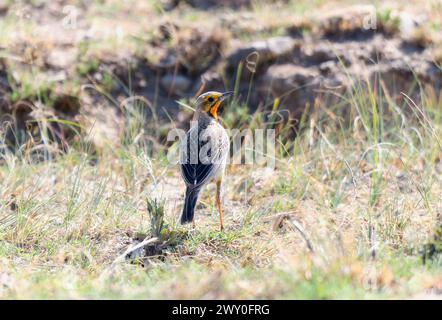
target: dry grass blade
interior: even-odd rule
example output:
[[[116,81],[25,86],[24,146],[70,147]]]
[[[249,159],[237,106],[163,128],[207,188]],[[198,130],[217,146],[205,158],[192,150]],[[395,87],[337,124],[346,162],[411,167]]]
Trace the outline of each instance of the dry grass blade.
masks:
[[[308,249],[312,252],[314,252],[314,247],[311,240],[310,239],[305,230],[299,221],[294,217],[292,213],[279,213],[279,214],[269,217],[264,221],[272,220],[273,222],[273,230],[276,231],[281,228],[284,222],[284,221],[288,221],[293,228],[297,231],[298,231],[301,236],[304,240],[306,244]]]
[[[312,252],[314,252],[313,244],[312,243],[310,239],[307,235],[304,229],[300,223],[293,217],[289,217],[288,221],[290,222],[293,227],[297,230],[305,241],[308,249]]]

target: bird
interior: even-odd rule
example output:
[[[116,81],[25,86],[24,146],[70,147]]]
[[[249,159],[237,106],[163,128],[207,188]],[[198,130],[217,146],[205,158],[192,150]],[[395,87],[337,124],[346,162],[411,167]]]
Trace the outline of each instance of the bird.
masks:
[[[183,209],[180,219],[180,223],[184,224],[192,222],[195,228],[194,216],[196,203],[200,192],[205,185],[214,180],[216,187],[215,201],[219,213],[220,225],[220,231],[224,230],[221,200],[222,184],[230,146],[229,137],[226,130],[219,121],[218,113],[220,106],[233,92],[230,91],[222,93],[215,91],[210,91],[200,95],[196,100],[196,108],[191,127],[182,140],[180,147],[180,168],[181,174],[186,186],[185,197]]]

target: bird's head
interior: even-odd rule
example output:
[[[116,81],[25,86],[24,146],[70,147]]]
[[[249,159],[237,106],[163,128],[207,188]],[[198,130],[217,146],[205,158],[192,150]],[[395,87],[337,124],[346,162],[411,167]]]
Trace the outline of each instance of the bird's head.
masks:
[[[196,101],[196,107],[198,112],[203,112],[207,114],[211,117],[217,120],[219,115],[217,114],[219,107],[223,101],[227,99],[233,92],[228,92],[222,93],[214,91],[209,91],[199,96]]]

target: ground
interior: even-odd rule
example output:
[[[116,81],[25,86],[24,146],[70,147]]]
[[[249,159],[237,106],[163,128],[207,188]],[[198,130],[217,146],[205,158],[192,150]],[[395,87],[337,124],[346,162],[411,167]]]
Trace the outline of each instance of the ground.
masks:
[[[437,55],[442,7],[439,1],[404,4],[392,0],[377,11],[384,30],[367,34],[357,21],[331,18],[324,24],[317,16],[338,8],[338,16],[354,5],[353,1],[243,1],[240,9],[225,6],[200,7],[200,1],[99,2],[37,1],[27,4],[0,1],[0,29],[5,30],[0,39],[0,80],[2,128],[0,171],[0,299],[105,298],[128,299],[341,299],[442,298],[441,242],[440,233],[442,206],[442,105],[440,65]],[[219,220],[214,201],[214,185],[209,185],[202,193],[196,212],[196,227],[177,225],[185,189],[177,165],[167,160],[178,145],[165,139],[170,128],[187,128],[191,113],[186,108],[201,86],[200,75],[208,77],[205,88],[235,89],[234,99],[222,110],[222,124],[231,129],[274,129],[276,133],[275,164],[234,164],[227,166],[223,202],[225,231],[219,231]],[[424,22],[415,22],[429,34],[405,38],[394,16],[397,9],[425,16]],[[165,245],[135,259],[117,259],[129,246],[156,235]],[[163,201],[164,224],[159,235],[154,232],[148,205],[154,198]],[[242,62],[235,53],[259,51],[264,62],[255,70],[249,63],[248,74],[237,72]],[[77,27],[71,30],[58,28],[71,4],[78,10]],[[373,72],[366,50],[385,47]],[[220,26],[229,26],[228,33],[211,32],[209,37],[193,31]],[[325,80],[312,89],[303,88],[303,82],[317,79],[320,73]],[[209,66],[189,48],[204,50]],[[107,32],[118,20],[120,37]],[[356,68],[365,64],[377,82]],[[283,88],[295,85],[298,93],[287,96]],[[26,12],[32,15],[19,25],[14,16],[26,17]],[[263,46],[255,41],[274,39]],[[325,85],[330,96],[320,94]],[[273,19],[277,9],[281,19]],[[177,34],[167,35],[171,27]]]

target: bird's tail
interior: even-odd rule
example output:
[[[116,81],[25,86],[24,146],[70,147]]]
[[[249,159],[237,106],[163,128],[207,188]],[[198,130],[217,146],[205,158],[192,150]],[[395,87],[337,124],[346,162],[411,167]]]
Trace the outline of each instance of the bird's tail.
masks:
[[[181,224],[184,224],[192,222],[193,220],[196,203],[200,191],[199,187],[198,189],[192,189],[188,188],[186,189],[185,200],[183,210],[180,221]]]

